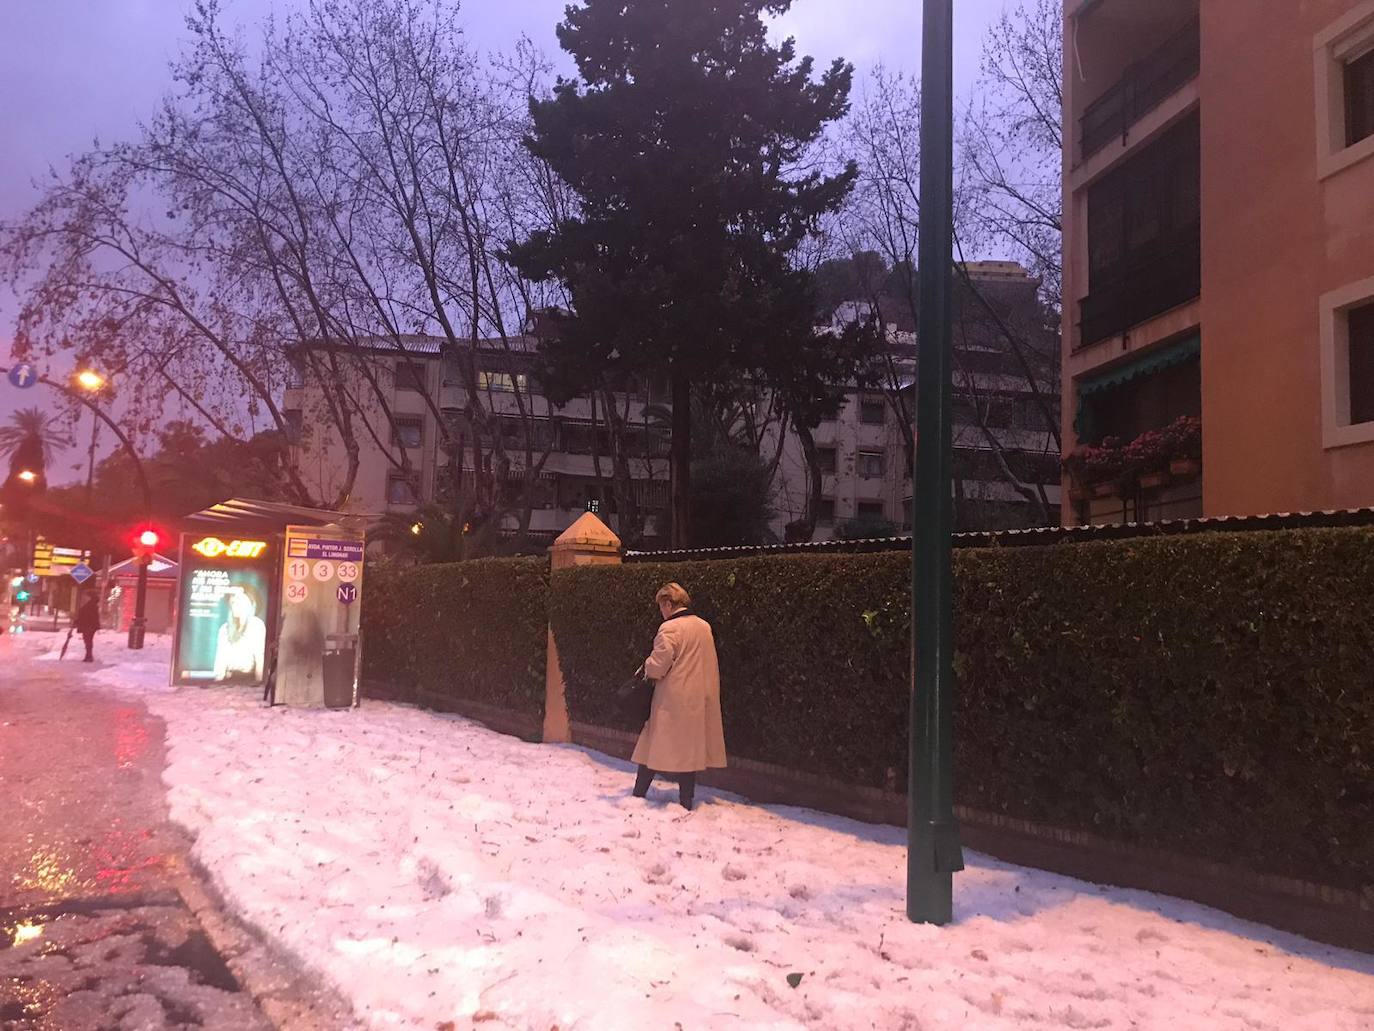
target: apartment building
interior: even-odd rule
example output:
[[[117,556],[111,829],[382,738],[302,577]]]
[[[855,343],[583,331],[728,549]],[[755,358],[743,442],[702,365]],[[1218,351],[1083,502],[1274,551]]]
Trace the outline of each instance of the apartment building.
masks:
[[[1058,523],[1060,505],[1060,450],[1048,425],[1059,418],[1058,340],[1045,326],[1044,311],[1037,298],[1039,283],[1014,261],[969,262],[954,292],[953,461],[955,518],[957,530],[1005,529]],[[876,306],[892,361],[871,389],[851,388],[841,411],[814,431],[821,482],[821,501],[814,538],[911,530],[913,505],[910,428],[916,412],[916,332],[909,301],[881,297]],[[794,430],[783,440],[775,486],[775,532],[781,539],[805,515],[811,483],[810,465]],[[875,313],[872,301],[850,301],[836,311],[837,324]],[[1020,356],[1005,337],[1014,335]]]
[[[346,383],[356,464],[346,510],[372,516],[412,510],[425,503],[444,500],[453,480],[440,420],[455,426],[470,400],[464,370],[475,367],[482,408],[493,415],[490,432],[480,440],[483,462],[493,461],[494,434],[500,433],[508,468],[500,471],[507,483],[508,510],[501,523],[506,530],[516,529],[527,459],[535,470],[529,532],[535,542],[551,540],[586,511],[596,511],[616,529],[619,519],[612,483],[614,445],[605,407],[606,399],[576,398],[559,408],[551,404],[532,373],[536,341],[532,336],[478,342],[473,362],[447,360],[438,337],[411,336],[353,342],[334,351],[330,362],[301,362],[284,397],[284,408],[296,439],[293,458],[318,497],[335,497],[348,482],[353,461],[317,376],[323,370]],[[648,384],[630,383],[608,396],[622,422],[631,490],[645,520],[644,539],[649,545],[666,538],[669,476],[667,439],[650,417],[654,406],[667,406],[666,392]],[[466,470],[474,468],[471,447],[461,456]]]
[[[1066,524],[1340,508],[1374,504],[1374,0],[1068,0],[1065,7],[1064,174],[1063,438],[1067,457],[1063,515]]]

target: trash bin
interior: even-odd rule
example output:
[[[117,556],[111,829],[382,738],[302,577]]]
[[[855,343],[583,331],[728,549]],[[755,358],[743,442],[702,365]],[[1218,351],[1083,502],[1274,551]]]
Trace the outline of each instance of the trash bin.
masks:
[[[327,708],[346,708],[352,706],[357,648],[357,635],[349,634],[327,634],[322,666],[324,703]]]

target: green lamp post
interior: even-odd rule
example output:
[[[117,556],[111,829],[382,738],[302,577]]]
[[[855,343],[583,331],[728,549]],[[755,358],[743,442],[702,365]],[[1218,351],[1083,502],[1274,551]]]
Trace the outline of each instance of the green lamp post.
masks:
[[[953,809],[952,775],[953,635],[952,629],[951,350],[951,292],[953,221],[952,0],[924,0],[921,91],[918,362],[913,560],[913,684],[909,742],[907,915],[914,922],[945,924],[951,920],[953,873],[963,868],[962,850]]]

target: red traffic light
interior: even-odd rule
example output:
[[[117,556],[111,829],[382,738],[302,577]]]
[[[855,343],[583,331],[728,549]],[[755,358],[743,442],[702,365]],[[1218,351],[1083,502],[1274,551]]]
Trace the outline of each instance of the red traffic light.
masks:
[[[162,543],[161,534],[155,529],[151,527],[143,527],[133,534],[131,542],[131,548],[133,555],[144,563],[150,562],[153,553]]]

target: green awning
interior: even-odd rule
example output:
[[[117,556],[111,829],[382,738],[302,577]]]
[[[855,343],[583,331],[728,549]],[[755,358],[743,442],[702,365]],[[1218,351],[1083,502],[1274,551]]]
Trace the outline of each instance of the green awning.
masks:
[[[1201,333],[1195,332],[1171,344],[1150,350],[1129,361],[1098,374],[1080,379],[1077,388],[1077,405],[1074,423],[1075,432],[1080,440],[1091,438],[1093,429],[1090,408],[1085,402],[1091,397],[1198,358],[1201,350]]]

